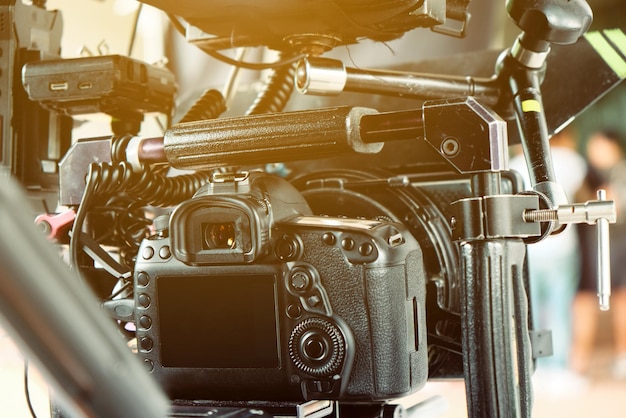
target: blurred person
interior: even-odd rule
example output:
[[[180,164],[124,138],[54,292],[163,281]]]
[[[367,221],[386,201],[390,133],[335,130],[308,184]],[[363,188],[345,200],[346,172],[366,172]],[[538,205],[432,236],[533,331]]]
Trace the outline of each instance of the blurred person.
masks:
[[[618,132],[613,130],[603,130],[595,133],[590,137],[586,147],[589,166],[588,175],[579,195],[581,201],[596,199],[596,191],[601,188],[606,189],[608,199],[615,200],[617,215],[617,223],[610,226],[612,293],[610,303],[614,357],[613,376],[619,379],[626,379],[626,221],[622,217],[626,203],[626,165],[623,140]],[[575,298],[573,307],[574,329],[574,343],[572,351],[572,368],[580,373],[588,375],[596,338],[599,312],[597,294],[597,246],[594,226],[579,225],[582,253],[581,278],[578,292]]]
[[[569,360],[572,337],[571,308],[578,284],[580,251],[575,227],[568,227],[565,231],[557,235],[548,237],[539,243],[528,245],[530,292],[534,329],[552,329],[553,345],[553,356],[538,359],[536,376],[540,375],[546,385],[546,390],[560,390],[564,393],[570,392],[573,385],[580,383],[569,367]],[[569,127],[552,136],[550,144],[557,183],[562,185],[567,196],[571,200],[581,186],[586,175],[587,161],[576,151],[576,133]],[[521,173],[525,180],[526,188],[531,189],[524,157],[521,153],[513,157],[510,163],[510,168]]]

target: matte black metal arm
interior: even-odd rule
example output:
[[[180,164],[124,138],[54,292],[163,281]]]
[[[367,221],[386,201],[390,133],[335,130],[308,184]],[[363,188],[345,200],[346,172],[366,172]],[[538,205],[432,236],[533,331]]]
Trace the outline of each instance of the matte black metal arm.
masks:
[[[567,203],[567,198],[561,186],[555,182],[555,175],[549,145],[549,136],[540,88],[541,82],[545,68],[545,62],[550,50],[550,44],[570,44],[576,42],[586,31],[592,21],[592,12],[585,0],[574,0],[565,2],[557,0],[507,0],[507,11],[523,32],[516,40],[502,64],[499,78],[508,81],[532,185],[535,190],[546,195],[554,206]]]
[[[504,67],[508,69],[508,78],[519,131],[526,159],[530,180],[535,190],[546,195],[554,206],[567,203],[567,198],[561,186],[557,183],[549,143],[549,135],[543,105],[540,83],[541,69],[533,69],[523,66],[510,55],[504,59]]]

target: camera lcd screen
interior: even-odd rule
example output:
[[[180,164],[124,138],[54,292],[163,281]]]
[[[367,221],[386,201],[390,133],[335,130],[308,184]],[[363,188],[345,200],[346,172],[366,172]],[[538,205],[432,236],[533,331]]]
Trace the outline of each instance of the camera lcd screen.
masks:
[[[271,275],[238,275],[234,276],[174,276],[158,277],[157,284],[161,356],[161,363],[165,367],[213,368],[277,368],[280,364],[279,360],[277,330],[277,307],[275,277]]]

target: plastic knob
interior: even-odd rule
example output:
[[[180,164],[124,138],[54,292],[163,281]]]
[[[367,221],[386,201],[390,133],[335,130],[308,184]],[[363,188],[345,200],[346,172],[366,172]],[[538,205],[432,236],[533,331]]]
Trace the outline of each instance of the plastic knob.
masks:
[[[585,0],[507,0],[506,7],[510,16],[523,31],[534,38],[556,44],[569,44],[573,43],[586,32],[592,22],[593,16],[592,10]]]

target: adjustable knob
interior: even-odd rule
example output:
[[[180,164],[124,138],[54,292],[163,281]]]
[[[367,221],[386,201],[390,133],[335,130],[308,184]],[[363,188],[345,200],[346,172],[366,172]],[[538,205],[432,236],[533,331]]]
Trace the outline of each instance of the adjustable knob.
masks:
[[[548,43],[569,44],[576,42],[578,38],[584,34],[592,22],[593,15],[591,9],[585,0],[507,0],[506,5],[509,15],[526,34],[537,41],[544,41]],[[532,49],[530,45],[524,45],[528,48]]]

